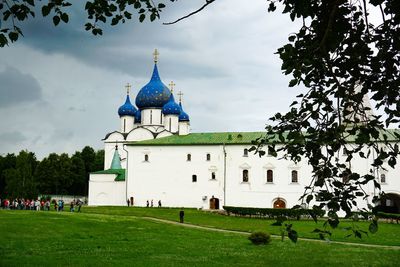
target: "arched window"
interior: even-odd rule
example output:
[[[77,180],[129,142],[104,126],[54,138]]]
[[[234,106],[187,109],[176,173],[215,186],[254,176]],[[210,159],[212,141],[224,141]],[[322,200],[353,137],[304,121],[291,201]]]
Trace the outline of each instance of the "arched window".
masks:
[[[197,182],[197,175],[192,175],[192,182]]]
[[[294,170],[292,170],[291,175],[291,182],[294,183],[298,183],[298,171]]]
[[[273,183],[273,171],[271,170],[267,170],[267,183]]]
[[[169,118],[169,131],[171,131],[171,118]]]
[[[277,198],[275,202],[274,200],[273,207],[276,208],[286,208],[286,205],[285,201],[281,200],[283,199]]]
[[[150,124],[152,124],[152,110],[150,110]]]
[[[191,154],[187,154],[187,161],[191,161]]]
[[[242,171],[242,181],[244,182],[248,182],[249,180],[249,171],[246,169]]]
[[[163,124],[163,115],[161,111],[160,116],[160,124]]]
[[[209,154],[206,155],[206,160],[209,161],[211,160],[211,155]]]
[[[144,157],[144,161],[147,162],[149,161],[149,155],[145,154]]]
[[[380,177],[381,183],[386,183],[386,175],[385,174],[381,174]]]
[[[214,180],[216,179],[216,175],[215,172],[212,172],[211,175],[211,179]]]
[[[124,119],[123,124],[123,129],[125,133],[126,131],[126,119]]]
[[[244,149],[243,155],[244,157],[248,157],[248,149]]]

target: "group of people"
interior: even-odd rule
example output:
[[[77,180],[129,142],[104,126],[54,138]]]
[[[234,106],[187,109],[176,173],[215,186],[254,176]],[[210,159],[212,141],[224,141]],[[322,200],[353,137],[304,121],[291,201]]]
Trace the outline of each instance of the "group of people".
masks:
[[[34,210],[38,211],[41,210],[45,210],[49,211],[50,209],[50,200],[28,199],[20,198],[18,199],[10,200],[8,199],[0,200],[1,207],[5,209],[18,210]]]
[[[146,207],[154,207],[154,203],[152,199],[150,202],[148,199],[146,202]],[[127,198],[127,203],[128,207],[131,206],[133,206],[133,198],[130,199],[132,200],[128,199]],[[158,207],[162,207],[162,205],[161,200],[158,200]]]
[[[153,201],[152,199],[150,203],[148,199],[146,202],[146,207],[153,207],[154,206]],[[162,200],[158,200],[158,207],[161,207],[162,206],[161,201]]]
[[[8,199],[0,200],[0,207],[5,209],[12,210],[34,210],[39,211],[41,210],[46,211],[50,211],[51,203],[55,204],[54,205],[54,210],[59,212],[64,211],[64,200],[57,200],[53,199],[50,203],[50,199],[44,200],[46,199],[39,200],[19,198],[19,199],[10,200]],[[79,213],[83,204],[83,203],[80,199],[74,200],[70,204],[70,212],[74,212],[76,207]]]

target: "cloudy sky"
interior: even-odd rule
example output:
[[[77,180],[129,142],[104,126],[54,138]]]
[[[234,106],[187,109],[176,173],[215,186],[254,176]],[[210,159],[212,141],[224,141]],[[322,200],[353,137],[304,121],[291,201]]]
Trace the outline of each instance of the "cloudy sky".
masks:
[[[100,150],[103,145],[101,140],[107,133],[119,129],[118,107],[123,104],[125,97],[125,83],[132,83],[131,98],[150,80],[153,67],[153,51],[156,47],[160,53],[158,64],[161,78],[166,85],[173,80],[177,90],[184,93],[183,100],[185,111],[190,115],[192,132],[237,131],[262,131],[268,118],[278,111],[285,112],[299,90],[287,87],[290,78],[281,74],[279,57],[273,53],[286,41],[289,34],[296,31],[296,27],[286,15],[268,13],[266,0],[243,1],[237,0],[219,0],[199,14],[172,26],[164,26],[161,22],[169,22],[200,7],[205,0],[191,0],[169,4],[158,22],[139,24],[136,19],[115,27],[105,26],[103,37],[95,37],[84,30],[85,18],[81,5],[74,5],[70,11],[70,23],[54,27],[50,18],[38,18],[22,25],[25,37],[5,48],[0,48],[0,155],[25,149],[35,152],[39,159],[54,151],[72,153],[88,145]]]

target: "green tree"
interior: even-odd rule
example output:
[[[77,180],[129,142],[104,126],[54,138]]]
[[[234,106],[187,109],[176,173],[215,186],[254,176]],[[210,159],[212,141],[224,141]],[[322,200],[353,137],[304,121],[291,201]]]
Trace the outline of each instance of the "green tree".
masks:
[[[64,0],[49,0],[45,1],[35,0],[23,0],[19,1],[9,0],[4,0],[0,2],[0,14],[2,14],[0,21],[0,48],[6,45],[10,42],[16,42],[20,36],[24,34],[21,28],[21,22],[34,19],[35,16],[40,15],[44,17],[48,16],[52,18],[52,23],[56,26],[61,23],[69,23],[69,8],[72,4],[68,1]],[[95,35],[102,35],[102,30],[99,25],[108,23],[114,26],[120,23],[124,23],[129,20],[135,17],[142,23],[147,17],[151,22],[160,17],[160,12],[167,6],[163,3],[155,3],[158,1],[150,0],[92,0],[87,2],[83,7],[87,14],[88,22],[84,25],[85,29]],[[39,6],[41,12],[37,12]],[[173,2],[176,0],[169,0]]]
[[[34,173],[37,165],[37,161],[34,153],[26,151],[21,151],[16,158],[15,168],[9,168],[4,171],[5,180],[6,186],[6,190],[9,196],[14,197],[25,197],[32,198],[37,197],[37,184],[34,178]]]
[[[71,160],[71,173],[72,183],[69,190],[70,194],[77,195],[85,195],[88,193],[84,191],[86,187],[86,176],[85,163],[82,157],[80,152],[77,151],[72,155]]]
[[[85,195],[87,194],[88,190],[88,188],[89,174],[95,170],[94,165],[95,159],[96,157],[94,149],[88,146],[86,146],[82,149],[81,154],[81,156],[84,162],[85,170],[85,182],[83,190],[84,193],[85,191]]]
[[[5,156],[0,156],[0,195],[1,199],[3,199],[8,196],[8,193],[6,189],[6,184],[5,171],[9,169],[15,169],[16,163],[16,158],[15,154],[8,154]]]
[[[326,1],[270,0],[269,11],[275,11],[277,2],[281,3],[284,14],[288,14],[292,20],[298,19],[303,22],[298,31],[289,35],[288,43],[278,49],[284,74],[293,76],[288,86],[303,85],[307,91],[297,96],[298,100],[292,103],[290,111],[284,114],[278,113],[272,118],[273,124],[267,127],[267,136],[257,141],[257,148],[260,154],[264,155],[263,146],[268,146],[269,151],[297,162],[305,158],[312,167],[314,176],[312,182],[306,189],[303,200],[309,204],[313,199],[317,203],[314,208],[328,208],[328,223],[334,228],[339,224],[338,211],[343,210],[349,218],[356,207],[356,199],[369,197],[362,187],[372,182],[379,191],[381,186],[374,174],[384,166],[384,161],[391,167],[395,166],[399,152],[400,131],[387,130],[388,127],[398,127],[400,116],[400,41],[400,2],[391,0],[349,1],[340,0]],[[368,173],[357,173],[351,167],[352,159],[357,158],[374,158]],[[363,99],[370,95],[375,102],[375,108],[384,112],[385,116],[371,114],[370,108]],[[377,24],[371,24],[369,11],[375,9],[381,14],[381,21]],[[360,236],[360,232],[355,232],[356,236]],[[370,227],[374,232],[377,227]],[[340,157],[345,152],[346,157]]]
[[[69,194],[70,187],[73,183],[72,166],[71,160],[68,155],[69,154],[64,153],[60,155],[53,153],[48,156],[48,157],[43,159],[39,164],[36,171],[35,176],[39,182],[39,189],[41,194]]]

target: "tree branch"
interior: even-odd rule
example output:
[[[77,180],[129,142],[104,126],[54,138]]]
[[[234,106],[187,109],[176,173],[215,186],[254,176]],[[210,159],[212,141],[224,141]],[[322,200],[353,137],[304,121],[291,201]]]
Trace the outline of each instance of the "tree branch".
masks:
[[[203,9],[215,1],[216,0],[206,0],[206,3],[201,7],[195,11],[192,12],[187,15],[180,18],[172,22],[164,23],[162,24],[165,25],[171,25],[176,23],[191,16],[196,14],[203,10]]]

